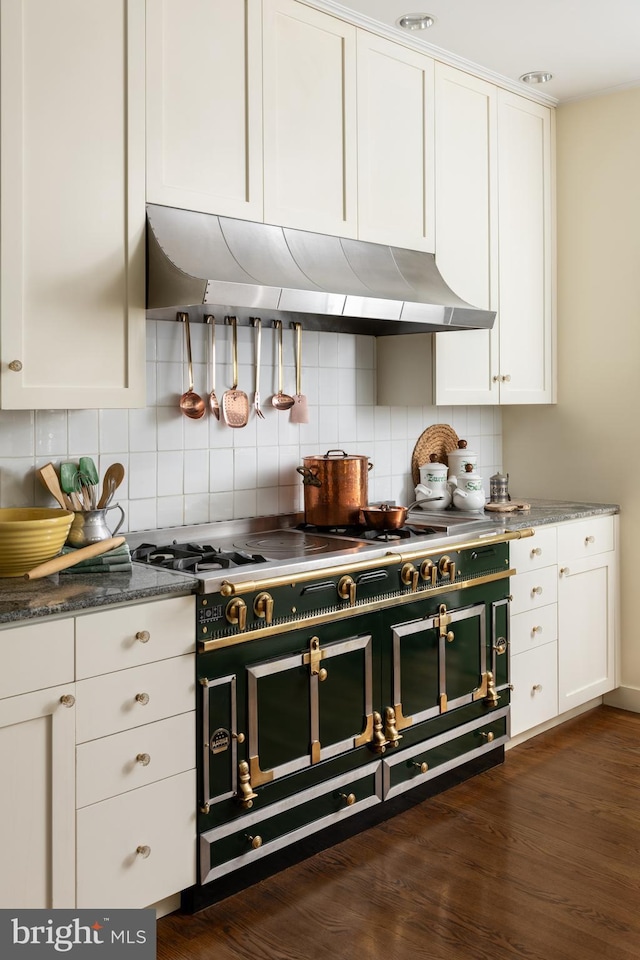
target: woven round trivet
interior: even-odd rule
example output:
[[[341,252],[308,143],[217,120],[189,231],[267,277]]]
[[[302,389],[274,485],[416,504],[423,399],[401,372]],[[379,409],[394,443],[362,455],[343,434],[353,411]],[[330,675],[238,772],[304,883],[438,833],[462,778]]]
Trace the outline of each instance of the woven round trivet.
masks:
[[[436,424],[427,428],[420,436],[413,451],[411,465],[414,486],[419,483],[419,467],[429,462],[431,454],[436,454],[438,462],[447,463],[447,456],[450,451],[457,449],[459,439],[452,427],[446,424]]]

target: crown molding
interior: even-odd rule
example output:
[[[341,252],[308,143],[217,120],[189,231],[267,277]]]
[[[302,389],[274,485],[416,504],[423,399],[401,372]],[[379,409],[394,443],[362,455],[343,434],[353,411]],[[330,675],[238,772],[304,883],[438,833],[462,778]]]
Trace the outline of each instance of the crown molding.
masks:
[[[441,62],[455,67],[528,99],[554,108],[559,102],[557,98],[533,89],[519,81],[506,77],[478,64],[422,40],[418,41],[396,28],[381,23],[355,11],[348,9],[336,0],[298,0],[308,6],[316,8],[401,45],[427,55]]]

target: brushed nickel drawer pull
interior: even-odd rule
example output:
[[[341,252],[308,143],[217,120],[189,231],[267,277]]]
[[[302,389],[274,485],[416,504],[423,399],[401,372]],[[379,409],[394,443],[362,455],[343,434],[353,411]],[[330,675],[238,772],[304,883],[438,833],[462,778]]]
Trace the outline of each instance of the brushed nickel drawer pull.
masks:
[[[150,632],[146,630],[140,630],[135,635],[135,639],[142,643],[147,643],[150,638]]]
[[[134,700],[142,705],[147,705],[150,700],[149,693],[137,693]]]
[[[138,753],[136,756],[136,762],[143,766],[149,765],[151,759],[149,753]]]

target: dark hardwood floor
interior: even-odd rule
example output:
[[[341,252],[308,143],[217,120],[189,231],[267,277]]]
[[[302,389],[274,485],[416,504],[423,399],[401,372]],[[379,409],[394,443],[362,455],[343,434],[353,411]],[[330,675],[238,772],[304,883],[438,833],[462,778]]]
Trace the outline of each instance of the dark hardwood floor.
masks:
[[[174,914],[158,921],[158,960],[405,960],[635,960],[640,959],[640,715],[601,706],[507,752],[506,762],[194,915]]]

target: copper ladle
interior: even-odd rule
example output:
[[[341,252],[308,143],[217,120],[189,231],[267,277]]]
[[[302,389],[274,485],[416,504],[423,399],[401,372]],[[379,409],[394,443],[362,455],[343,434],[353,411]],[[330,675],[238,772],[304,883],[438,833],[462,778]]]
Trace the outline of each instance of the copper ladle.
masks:
[[[199,419],[205,414],[205,402],[194,390],[193,368],[189,322],[189,318],[188,313],[178,313],[177,319],[185,323],[185,335],[187,351],[189,384],[189,388],[181,397],[179,403],[180,408],[187,417],[194,419]]]
[[[287,394],[283,393],[283,364],[282,321],[276,320],[274,324],[278,332],[278,392],[272,396],[272,405],[277,409],[282,411],[290,409],[294,404],[294,398]]]

